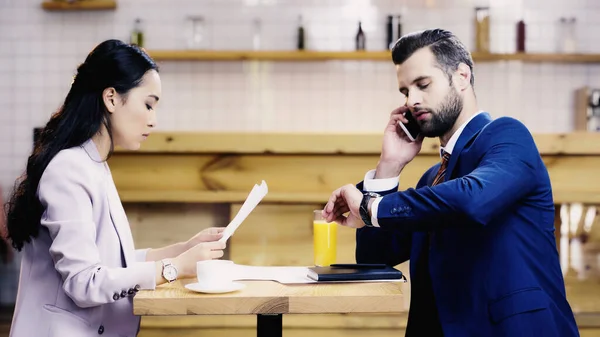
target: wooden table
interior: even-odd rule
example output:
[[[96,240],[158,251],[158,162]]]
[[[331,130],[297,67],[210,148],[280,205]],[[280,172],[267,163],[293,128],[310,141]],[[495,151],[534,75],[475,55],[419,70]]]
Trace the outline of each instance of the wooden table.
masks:
[[[286,285],[271,281],[241,281],[247,287],[239,291],[225,294],[201,294],[187,290],[183,285],[196,281],[191,279],[163,285],[152,291],[140,291],[134,298],[134,314],[144,316],[193,315],[240,315],[257,314],[257,336],[262,337],[282,336],[282,314],[319,314],[342,313],[386,313],[403,312],[407,310],[402,293],[403,283],[395,282],[366,283],[304,284]]]

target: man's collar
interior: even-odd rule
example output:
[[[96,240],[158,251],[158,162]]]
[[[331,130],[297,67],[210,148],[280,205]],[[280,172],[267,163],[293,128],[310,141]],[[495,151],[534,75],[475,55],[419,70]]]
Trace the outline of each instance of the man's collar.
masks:
[[[478,112],[474,114],[465,122],[457,129],[448,141],[445,147],[440,147],[440,157],[442,156],[444,152],[448,153],[451,155],[455,145],[460,136],[460,135],[468,123],[475,117],[485,111],[478,111]]]

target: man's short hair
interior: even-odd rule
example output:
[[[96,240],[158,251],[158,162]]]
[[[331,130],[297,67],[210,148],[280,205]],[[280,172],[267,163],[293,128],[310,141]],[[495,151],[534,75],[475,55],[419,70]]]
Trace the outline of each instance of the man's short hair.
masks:
[[[397,41],[392,49],[392,59],[395,65],[399,65],[408,59],[413,53],[422,48],[429,47],[436,59],[438,64],[446,74],[450,80],[453,72],[457,70],[459,64],[464,63],[468,65],[471,71],[471,75],[470,84],[474,86],[474,68],[472,57],[460,40],[452,33],[446,30],[440,29],[430,29],[411,33],[403,36]]]

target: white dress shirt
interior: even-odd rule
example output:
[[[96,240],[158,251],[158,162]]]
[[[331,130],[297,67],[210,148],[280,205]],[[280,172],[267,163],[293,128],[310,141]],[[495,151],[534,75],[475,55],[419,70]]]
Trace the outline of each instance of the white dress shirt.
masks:
[[[399,177],[379,179],[374,179],[376,170],[372,169],[365,174],[363,185],[364,191],[373,192],[379,192],[396,189],[399,184]],[[440,147],[440,158],[443,152],[446,152],[452,154],[453,149],[460,135],[466,126],[472,119],[483,111],[479,111],[473,115],[457,129],[455,133],[451,137],[445,147]],[[377,217],[378,211],[378,207],[382,197],[374,199],[371,209],[371,220],[374,227],[379,227]]]

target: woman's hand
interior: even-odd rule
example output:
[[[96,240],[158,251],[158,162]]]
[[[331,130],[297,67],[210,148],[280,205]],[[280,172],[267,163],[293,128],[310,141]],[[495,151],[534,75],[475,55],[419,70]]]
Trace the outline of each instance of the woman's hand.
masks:
[[[154,248],[149,250],[146,255],[146,261],[159,261],[166,258],[174,258],[180,255],[198,245],[198,244],[218,241],[223,235],[224,227],[212,227],[203,230],[198,233],[187,241],[183,241],[175,244],[159,248]]]
[[[223,236],[223,232],[226,227],[211,227],[201,231],[187,241],[186,245],[187,249],[189,249],[201,243],[206,242],[211,242],[219,240]]]
[[[202,242],[185,251],[174,259],[173,262],[178,271],[178,278],[188,278],[196,276],[196,263],[199,261],[216,259],[221,258],[224,254],[223,250],[224,250],[226,246],[225,242],[214,241],[210,242]]]

